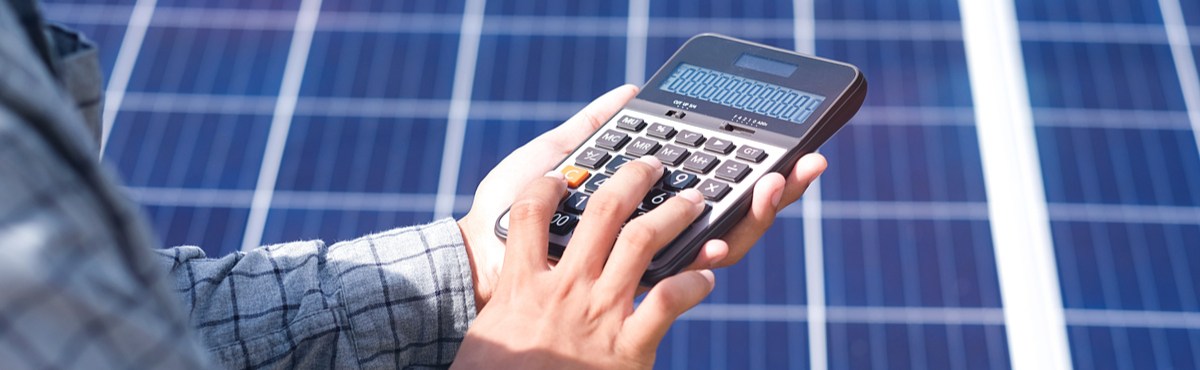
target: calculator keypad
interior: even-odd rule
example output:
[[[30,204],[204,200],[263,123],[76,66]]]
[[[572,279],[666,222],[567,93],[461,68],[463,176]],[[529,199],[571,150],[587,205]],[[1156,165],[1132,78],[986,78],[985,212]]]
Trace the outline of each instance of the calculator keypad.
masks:
[[[691,188],[698,189],[708,203],[701,219],[709,218],[711,212],[722,212],[730,207],[725,200],[735,191],[748,192],[753,184],[746,180],[758,171],[763,171],[771,165],[768,159],[781,157],[784,150],[772,147],[761,147],[753,142],[719,131],[696,127],[665,118],[649,116],[639,112],[625,111],[575,152],[574,156],[560,167],[570,190],[549,224],[552,244],[564,245],[583,217],[590,198],[620,167],[638,157],[653,155],[664,164],[664,174],[651,190],[644,195],[629,220],[645,214],[661,205],[681,191]],[[502,226],[507,227],[507,223],[502,220]]]

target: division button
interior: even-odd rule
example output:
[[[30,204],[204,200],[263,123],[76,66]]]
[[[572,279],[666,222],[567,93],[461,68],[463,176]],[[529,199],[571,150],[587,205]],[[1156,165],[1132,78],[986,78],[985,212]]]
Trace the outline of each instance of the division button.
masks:
[[[611,156],[605,151],[592,148],[585,148],[575,159],[577,165],[591,169],[598,169],[606,163]]]
[[[704,142],[705,140],[704,136],[698,133],[686,130],[683,130],[677,135],[676,142],[685,145],[694,147],[698,146]]]
[[[617,122],[617,127],[623,129],[635,132],[639,131],[647,125],[642,119],[628,116],[622,116]]]
[[[585,169],[571,165],[566,165],[561,171],[563,174],[569,188],[578,188],[591,174]]]
[[[729,185],[725,183],[713,180],[706,180],[701,183],[698,189],[704,196],[707,199],[714,201],[720,201],[731,189]]]
[[[599,135],[596,140],[596,145],[601,148],[613,151],[620,150],[629,140],[629,135],[613,130],[607,130],[607,131]]]
[[[712,138],[705,143],[704,149],[707,151],[713,152],[721,154],[727,154],[731,152],[736,147],[730,141],[718,138]]]
[[[751,172],[749,165],[740,162],[729,160],[731,161],[726,161],[716,170],[715,177],[719,179],[734,182],[739,182]]]
[[[667,144],[657,153],[656,157],[663,163],[670,166],[676,166],[680,164],[684,158],[688,156],[689,152],[683,148],[678,146]]]
[[[655,123],[651,124],[646,134],[651,137],[667,140],[674,136],[676,134],[676,130],[670,126],[665,125],[663,124]]]
[[[767,157],[767,155],[763,149],[761,149],[749,146],[743,146],[738,149],[736,154],[736,158],[756,163],[759,163]]]
[[[660,146],[658,142],[650,139],[639,137],[632,142],[627,148],[626,152],[633,155],[638,156],[650,155],[657,151]]]
[[[720,161],[714,156],[700,152],[694,153],[685,160],[683,166],[687,170],[702,174],[706,174],[714,168]]]

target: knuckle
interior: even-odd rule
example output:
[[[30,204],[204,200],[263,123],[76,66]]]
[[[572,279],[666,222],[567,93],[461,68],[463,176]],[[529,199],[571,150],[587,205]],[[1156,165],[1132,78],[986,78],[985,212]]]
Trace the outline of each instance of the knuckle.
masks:
[[[589,216],[598,217],[604,219],[618,219],[629,215],[622,215],[624,207],[620,198],[609,192],[599,192],[589,202],[586,212]]]
[[[526,197],[522,197],[513,203],[510,210],[510,217],[517,220],[537,220],[542,218],[549,217],[550,213],[554,211],[554,205],[536,198]]]
[[[621,236],[629,243],[636,246],[643,247],[652,246],[656,241],[659,231],[656,229],[647,225],[643,222],[639,222],[639,219],[625,225],[621,232]]]

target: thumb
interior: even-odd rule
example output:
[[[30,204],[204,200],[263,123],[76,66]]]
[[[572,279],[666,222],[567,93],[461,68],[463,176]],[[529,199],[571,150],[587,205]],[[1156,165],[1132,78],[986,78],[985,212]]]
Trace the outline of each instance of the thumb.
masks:
[[[661,281],[650,290],[646,297],[624,324],[624,331],[631,342],[632,347],[653,352],[672,324],[680,315],[700,303],[713,290],[715,279],[711,270],[686,271]]]

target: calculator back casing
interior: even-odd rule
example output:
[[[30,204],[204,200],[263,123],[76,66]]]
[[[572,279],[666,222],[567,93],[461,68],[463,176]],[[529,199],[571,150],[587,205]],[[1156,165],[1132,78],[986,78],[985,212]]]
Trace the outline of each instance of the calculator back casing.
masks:
[[[769,156],[761,164],[753,165],[749,176],[733,185],[731,192],[719,202],[709,202],[712,208],[657,254],[642,278],[642,284],[648,286],[679,272],[694,260],[701,247],[709,240],[721,237],[733,226],[744,218],[750,207],[755,182],[770,171],[787,175],[801,156],[815,151],[852,118],[861,106],[867,92],[867,83],[860,71],[852,65],[714,34],[706,33],[691,38],[668,60],[642,88],[639,94],[608,122],[556,167],[560,169],[571,162],[580,150],[593,144],[597,136],[611,128],[620,117],[631,116],[650,122],[669,124],[677,129],[699,132],[708,137],[716,135],[740,144],[765,149]],[[801,124],[771,118],[678,95],[659,89],[664,80],[681,63],[696,65],[824,96],[826,100]],[[746,53],[797,65],[797,70],[787,79],[754,70],[732,66],[732,59]],[[550,255],[554,258],[561,256],[568,239],[551,234]],[[502,238],[507,237],[507,212],[496,224],[496,234]]]

